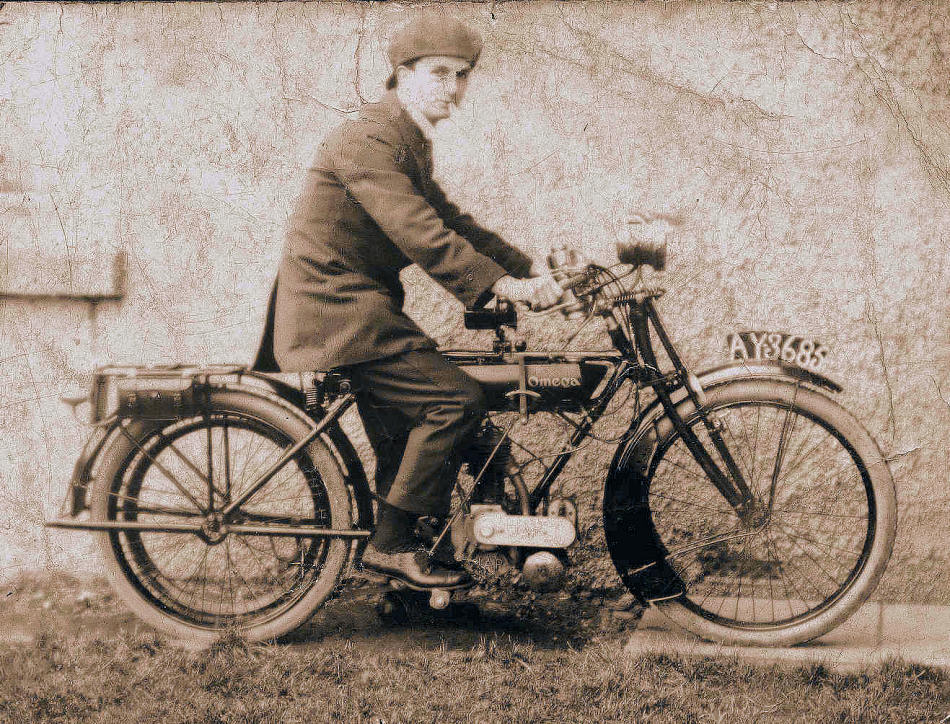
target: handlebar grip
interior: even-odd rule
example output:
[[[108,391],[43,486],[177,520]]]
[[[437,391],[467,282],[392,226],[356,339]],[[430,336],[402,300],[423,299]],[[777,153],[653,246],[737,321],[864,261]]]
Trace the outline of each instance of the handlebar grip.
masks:
[[[571,289],[576,276],[576,274],[560,269],[552,270],[552,276],[556,283],[565,291]]]

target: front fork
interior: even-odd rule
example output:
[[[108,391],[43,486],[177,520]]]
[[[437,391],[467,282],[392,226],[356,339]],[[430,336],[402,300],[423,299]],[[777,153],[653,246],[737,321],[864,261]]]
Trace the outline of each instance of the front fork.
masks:
[[[663,347],[674,368],[673,381],[683,387],[695,407],[711,441],[725,469],[721,468],[690,426],[679,413],[670,395],[669,377],[654,378],[652,386],[669,419],[700,467],[734,510],[745,525],[758,525],[762,516],[762,510],[722,435],[723,425],[715,412],[703,410],[706,403],[705,395],[697,378],[684,364],[662,323],[652,297],[648,296],[638,303],[633,315],[633,329],[637,348],[647,369],[655,371],[659,369],[648,326],[652,324]]]

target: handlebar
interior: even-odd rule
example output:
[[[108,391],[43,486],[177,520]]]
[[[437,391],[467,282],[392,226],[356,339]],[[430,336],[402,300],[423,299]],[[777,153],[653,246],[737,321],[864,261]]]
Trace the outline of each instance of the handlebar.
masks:
[[[579,254],[566,246],[552,250],[546,260],[554,278],[565,292],[564,301],[547,309],[536,311],[528,310],[530,314],[549,314],[558,311],[568,317],[578,313],[588,316],[594,310],[598,293],[608,286],[627,276],[643,266],[649,266],[659,272],[665,269],[668,257],[668,247],[665,236],[665,229],[660,229],[662,237],[655,233],[652,238],[640,238],[628,241],[620,241],[616,243],[618,263],[633,268],[616,275],[609,268],[582,262]],[[504,326],[517,328],[517,310],[514,302],[499,298],[494,308],[466,309],[464,315],[465,328],[475,330],[497,330]]]

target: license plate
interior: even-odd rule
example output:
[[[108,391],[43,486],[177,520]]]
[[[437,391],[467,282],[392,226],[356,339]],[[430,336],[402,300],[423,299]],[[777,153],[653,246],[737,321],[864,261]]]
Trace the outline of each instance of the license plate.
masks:
[[[800,335],[769,331],[747,331],[727,335],[728,357],[732,360],[761,360],[778,361],[794,365],[816,372],[823,368],[831,350],[824,344]]]

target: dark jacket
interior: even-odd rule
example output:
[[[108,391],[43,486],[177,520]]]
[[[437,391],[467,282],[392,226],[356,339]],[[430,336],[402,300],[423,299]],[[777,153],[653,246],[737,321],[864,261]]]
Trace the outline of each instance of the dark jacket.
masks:
[[[503,275],[528,276],[531,260],[458,210],[432,179],[431,146],[391,91],[378,103],[364,105],[357,120],[349,120],[333,131],[320,147],[292,214],[269,316],[273,316],[273,357],[269,357],[268,329],[255,367],[266,369],[275,359],[282,371],[315,371],[386,357],[412,349],[436,346],[403,312],[404,292],[398,272],[413,262],[468,307],[488,297],[493,283]]]

